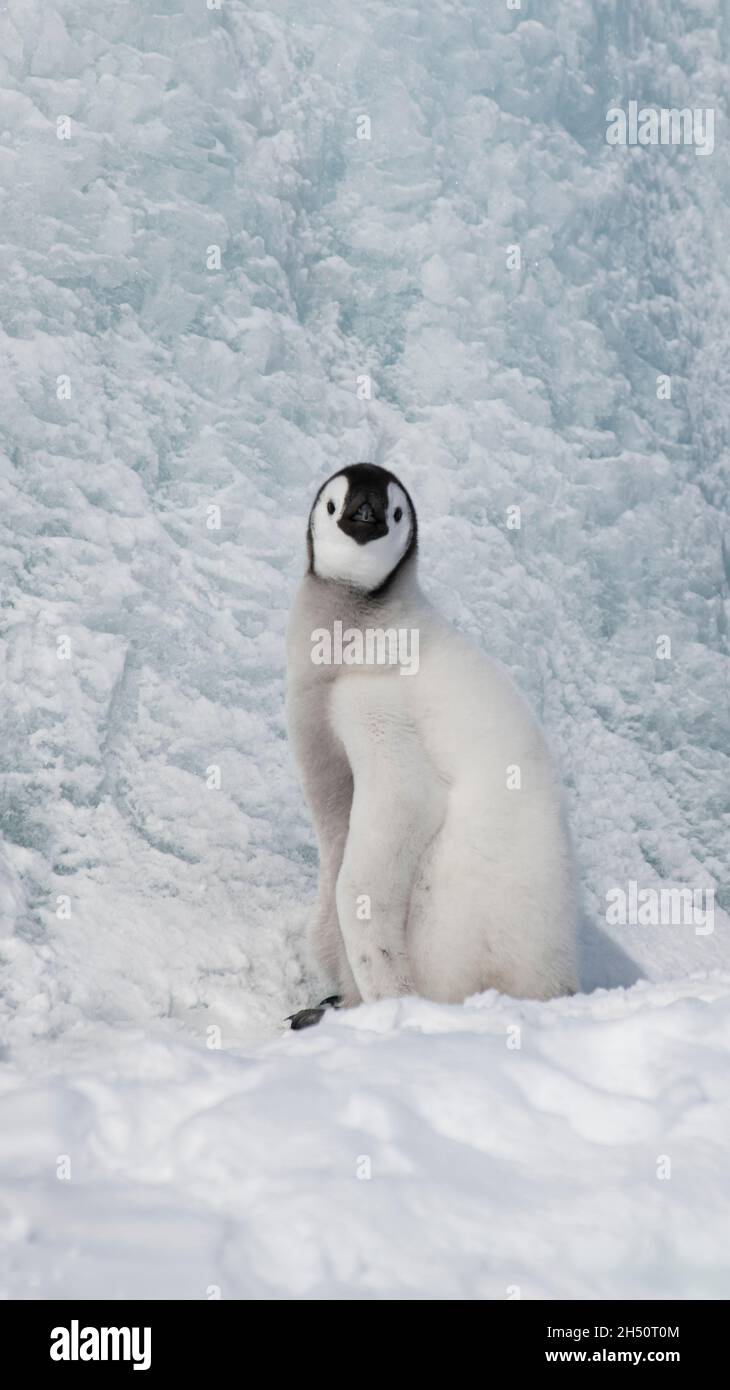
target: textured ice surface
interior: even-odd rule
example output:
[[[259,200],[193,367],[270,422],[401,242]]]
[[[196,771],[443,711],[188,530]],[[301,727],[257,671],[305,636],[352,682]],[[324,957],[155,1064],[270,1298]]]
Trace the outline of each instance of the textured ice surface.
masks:
[[[727,506],[729,469],[727,23],[722,2],[485,5],[476,0],[404,8],[384,0],[347,4],[173,0],[104,6],[89,0],[13,0],[0,17],[0,529],[2,548],[2,1036],[7,1049],[0,1117],[2,1284],[7,1293],[234,1294],[501,1297],[514,1284],[527,1296],[730,1292],[730,1268],[716,1231],[728,1121],[730,949],[722,906],[707,937],[686,926],[599,930],[609,886],[714,885],[727,910],[730,775]],[[413,1002],[331,1019],[312,1036],[277,1038],[281,1017],[313,994],[301,940],[317,873],[314,843],[285,740],[282,705],[283,625],[303,559],[303,523],[314,486],[338,465],[367,457],[401,472],[420,509],[423,585],[448,616],[511,669],[543,719],[562,765],[585,892],[585,987],[638,986],[541,1007],[486,997],[464,1011]],[[608,147],[604,112],[629,101],[716,109],[716,149]],[[372,1180],[356,1179],[357,1155],[372,1157]],[[71,1182],[56,1179],[57,1155],[71,1156]],[[506,1029],[521,1022],[522,1048],[506,1049]],[[673,1158],[671,1179],[656,1178],[658,1155]],[[658,375],[671,375],[671,400],[657,399]],[[656,659],[660,636],[671,638],[671,660]],[[522,269],[506,266],[511,245],[521,246]]]

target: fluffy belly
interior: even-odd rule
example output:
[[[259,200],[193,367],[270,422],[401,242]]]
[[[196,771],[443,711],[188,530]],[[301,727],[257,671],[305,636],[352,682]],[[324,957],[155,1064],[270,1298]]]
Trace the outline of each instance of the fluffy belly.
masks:
[[[412,891],[407,928],[407,946],[416,991],[425,997],[448,1002],[460,1002],[469,995],[489,987],[486,977],[488,950],[484,905],[485,887],[478,863],[455,832],[454,825],[447,821],[427,848],[422,858]]]
[[[575,912],[570,881],[567,845],[560,827],[548,810],[540,827],[503,822],[490,830],[482,823],[478,840],[471,818],[448,817],[423,854],[412,890],[407,927],[407,949],[417,993],[442,1002],[457,1002],[491,987],[516,997],[549,997],[575,988],[573,949]]]

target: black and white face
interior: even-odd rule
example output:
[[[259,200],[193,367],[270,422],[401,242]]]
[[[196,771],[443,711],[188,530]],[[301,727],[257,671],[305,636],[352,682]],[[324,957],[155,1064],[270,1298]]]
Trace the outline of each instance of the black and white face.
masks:
[[[408,494],[393,474],[375,465],[362,463],[351,466],[334,475],[323,485],[314,502],[309,523],[310,570],[319,577],[345,583],[369,592],[379,590],[416,546],[417,526],[415,510]]]

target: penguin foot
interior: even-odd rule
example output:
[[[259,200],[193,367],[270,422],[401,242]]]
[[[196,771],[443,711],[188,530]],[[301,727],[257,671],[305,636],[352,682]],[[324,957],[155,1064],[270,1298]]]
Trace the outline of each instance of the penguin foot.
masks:
[[[327,1009],[341,1007],[341,995],[331,995],[322,1000],[318,1006],[301,1010],[287,1017],[292,1030],[299,1030],[315,1025],[320,1021]]]
[[[314,1025],[320,1021],[326,1011],[322,1008],[308,1008],[299,1011],[292,1015],[288,1019],[291,1030],[300,1030]]]

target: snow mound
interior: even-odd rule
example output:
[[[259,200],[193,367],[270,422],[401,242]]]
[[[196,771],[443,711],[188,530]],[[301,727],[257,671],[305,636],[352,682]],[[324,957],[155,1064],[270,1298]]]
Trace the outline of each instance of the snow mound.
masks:
[[[88,1029],[65,1046],[63,1069],[49,1056],[31,1087],[4,1079],[0,1103],[0,1167],[6,1288],[16,1297],[105,1297],[459,1299],[729,1296],[730,1259],[719,1213],[726,1198],[725,1156],[730,1135],[730,973],[612,991],[541,1005],[511,1001],[490,992],[458,1008],[415,1000],[391,1001],[328,1017],[319,1028],[242,1051],[215,1050],[147,1030],[120,1030],[112,1040]],[[60,1178],[48,1162],[57,1153]]]

